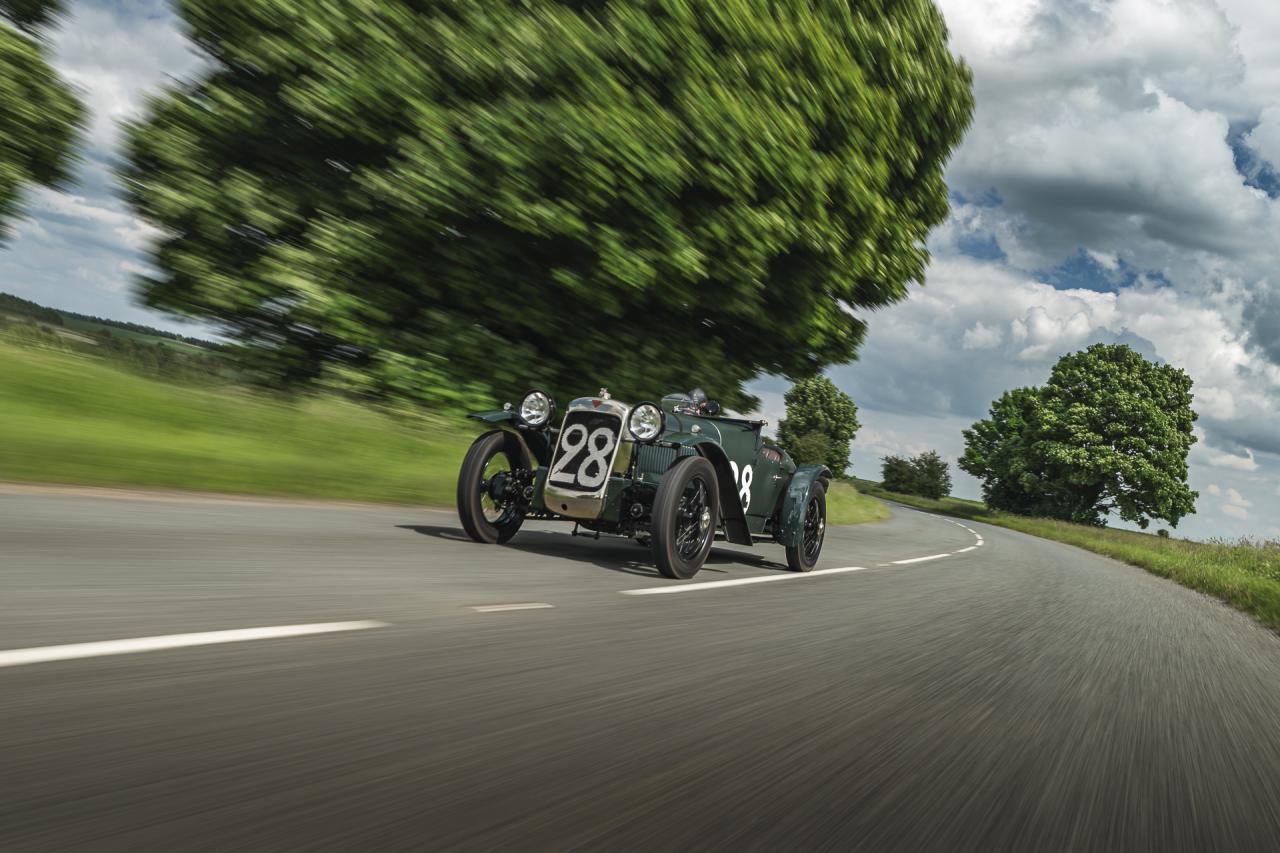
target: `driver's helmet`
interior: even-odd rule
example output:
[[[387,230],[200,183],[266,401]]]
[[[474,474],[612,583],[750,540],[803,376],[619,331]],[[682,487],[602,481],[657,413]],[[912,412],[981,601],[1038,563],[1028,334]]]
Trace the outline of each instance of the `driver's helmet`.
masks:
[[[700,388],[696,388],[683,395],[674,405],[673,411],[684,414],[693,415],[704,414],[706,409],[707,396],[704,390]]]

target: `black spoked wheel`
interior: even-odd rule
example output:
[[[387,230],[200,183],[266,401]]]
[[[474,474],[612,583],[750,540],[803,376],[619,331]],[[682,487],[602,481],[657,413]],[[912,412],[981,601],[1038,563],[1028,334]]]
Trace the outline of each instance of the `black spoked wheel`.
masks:
[[[653,511],[652,546],[656,565],[663,576],[675,579],[689,579],[698,572],[710,552],[719,516],[719,498],[715,469],[709,461],[701,457],[688,457],[679,460],[666,472],[655,496]]]
[[[806,504],[805,515],[799,543],[795,546],[787,546],[786,554],[789,567],[794,571],[807,572],[812,570],[817,564],[822,548],[826,524],[825,484],[817,482],[812,487]]]
[[[527,507],[524,494],[531,466],[517,437],[503,431],[497,431],[478,437],[465,457],[460,471],[457,490],[457,504],[460,520],[468,535],[477,542],[499,545],[509,540],[520,529]]]

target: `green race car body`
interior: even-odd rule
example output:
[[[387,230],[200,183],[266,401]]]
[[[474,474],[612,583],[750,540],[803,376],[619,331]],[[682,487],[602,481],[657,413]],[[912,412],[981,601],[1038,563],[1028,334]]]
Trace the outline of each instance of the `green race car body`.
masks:
[[[698,393],[668,395],[658,402],[632,405],[611,399],[603,389],[599,395],[574,399],[557,423],[553,404],[540,425],[527,424],[519,409],[509,408],[470,415],[496,428],[476,441],[487,440],[514,461],[510,470],[483,477],[480,487],[495,510],[515,506],[520,518],[565,519],[587,530],[646,539],[655,525],[654,513],[661,485],[681,460],[697,456],[710,464],[714,481],[706,483],[718,512],[712,520],[720,535],[731,543],[750,545],[759,540],[772,540],[791,549],[803,546],[807,510],[811,516],[815,489],[825,490],[831,474],[824,466],[797,466],[787,452],[762,434],[763,421],[721,416],[717,405]],[[653,407],[660,409],[660,427],[644,441],[631,428],[631,416],[644,405],[652,423]],[[460,479],[459,496],[461,510],[465,483]],[[819,522],[809,518],[811,530]]]

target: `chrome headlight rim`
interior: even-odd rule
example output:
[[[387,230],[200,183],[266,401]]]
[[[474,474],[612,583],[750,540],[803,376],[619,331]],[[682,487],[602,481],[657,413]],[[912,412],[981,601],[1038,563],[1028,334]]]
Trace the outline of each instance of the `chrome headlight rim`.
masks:
[[[628,432],[635,441],[642,444],[650,444],[657,440],[666,430],[666,415],[658,404],[648,401],[640,403],[633,407],[627,418],[627,426]],[[635,417],[643,411],[652,410],[657,415],[657,425],[652,434],[642,433],[635,428]]]
[[[516,418],[519,424],[525,428],[537,430],[545,429],[552,423],[556,409],[554,398],[548,393],[540,389],[534,388],[521,397],[520,402],[516,410]],[[526,403],[533,397],[540,397],[545,403],[544,414],[539,418],[526,416]]]

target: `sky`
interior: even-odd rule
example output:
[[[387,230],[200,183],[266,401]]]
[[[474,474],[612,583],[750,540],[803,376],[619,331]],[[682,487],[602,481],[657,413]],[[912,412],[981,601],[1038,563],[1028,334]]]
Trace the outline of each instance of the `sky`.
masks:
[[[935,449],[954,463],[963,449],[962,433],[1006,389],[1044,383],[1056,358],[1098,342],[1125,342],[1149,357],[1181,367],[1193,377],[1198,440],[1191,453],[1191,486],[1200,492],[1196,512],[1177,531],[1195,538],[1280,538],[1280,197],[1280,3],[1267,0],[938,0],[951,32],[951,47],[973,68],[977,106],[973,125],[946,169],[952,212],[929,240],[933,259],[924,282],[904,302],[871,314],[868,340],[859,360],[828,373],[859,404],[862,427],[853,445],[852,473],[878,479],[880,457]],[[110,166],[118,159],[119,122],[141,114],[148,91],[198,72],[201,64],[165,1],[71,0],[69,18],[51,35],[56,67],[80,89],[93,114],[77,182],[63,191],[34,190],[10,246],[0,252],[0,289],[56,307],[192,332],[190,328],[137,306],[130,293],[130,277],[146,268],[146,243],[155,233],[118,199]],[[766,378],[752,385],[768,418],[781,418],[784,381]],[[956,494],[977,498],[979,483],[955,469]]]

